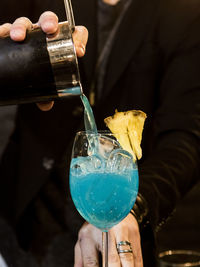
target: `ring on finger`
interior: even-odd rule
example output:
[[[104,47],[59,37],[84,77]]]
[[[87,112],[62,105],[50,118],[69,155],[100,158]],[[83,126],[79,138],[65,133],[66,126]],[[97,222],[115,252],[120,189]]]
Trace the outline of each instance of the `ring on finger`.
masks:
[[[130,253],[134,252],[132,250],[132,246],[130,242],[125,240],[126,241],[121,241],[116,244],[117,248],[118,254],[123,253]]]

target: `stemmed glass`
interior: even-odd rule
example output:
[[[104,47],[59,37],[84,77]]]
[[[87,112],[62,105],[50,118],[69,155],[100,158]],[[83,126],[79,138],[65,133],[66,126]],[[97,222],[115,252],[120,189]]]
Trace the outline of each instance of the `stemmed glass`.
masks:
[[[77,132],[75,137],[72,154],[72,158],[70,168],[70,190],[73,201],[80,215],[88,222],[101,230],[104,236],[105,234],[105,242],[103,242],[103,266],[108,267],[108,230],[121,221],[128,215],[134,204],[138,191],[138,172],[137,163],[133,161],[133,157],[130,153],[123,149],[112,133],[99,131],[98,133],[86,132]]]

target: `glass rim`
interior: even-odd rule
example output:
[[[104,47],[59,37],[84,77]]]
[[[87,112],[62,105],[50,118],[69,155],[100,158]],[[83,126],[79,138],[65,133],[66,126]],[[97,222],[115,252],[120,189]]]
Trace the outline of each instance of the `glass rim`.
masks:
[[[82,130],[77,132],[76,131],[76,135],[95,135],[93,136],[98,135],[108,135],[113,136],[117,134],[128,134],[128,130],[127,132],[121,132],[113,133],[109,130],[98,130],[97,132],[89,131]]]
[[[168,264],[170,263],[163,258],[166,256],[178,255],[180,254],[185,255],[189,255],[200,256],[200,252],[199,251],[191,250],[185,250],[181,249],[177,250],[173,249],[175,250],[170,250],[164,251],[159,253],[158,257],[160,262],[164,264]],[[200,262],[200,257],[199,260],[198,260],[194,262],[188,262],[187,265],[183,265],[187,263],[172,263],[172,266],[181,267],[185,266],[190,267],[195,266],[199,266]]]

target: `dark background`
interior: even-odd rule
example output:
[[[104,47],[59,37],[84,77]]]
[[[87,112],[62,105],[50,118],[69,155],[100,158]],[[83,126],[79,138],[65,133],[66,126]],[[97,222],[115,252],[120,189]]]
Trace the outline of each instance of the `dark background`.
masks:
[[[171,249],[186,249],[200,251],[200,182],[192,191],[188,193],[184,199],[177,205],[176,211],[173,216],[161,230],[158,234],[158,243],[160,251]]]

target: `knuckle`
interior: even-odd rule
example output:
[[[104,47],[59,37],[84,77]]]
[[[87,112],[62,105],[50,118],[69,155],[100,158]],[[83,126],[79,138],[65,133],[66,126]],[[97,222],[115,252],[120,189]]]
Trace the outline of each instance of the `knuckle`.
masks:
[[[97,260],[89,256],[87,257],[85,257],[84,264],[85,267],[94,267],[98,266],[98,264]]]
[[[7,23],[3,23],[5,24],[0,25],[0,38],[8,36],[10,31],[11,25],[12,24]]]
[[[120,261],[118,254],[116,254],[112,253],[114,254],[109,254],[109,262],[118,264]]]
[[[26,17],[19,17],[21,18],[17,18],[14,23],[25,24],[31,24],[31,21]]]
[[[80,240],[85,237],[88,237],[90,232],[89,228],[88,228],[86,224],[86,226],[84,225],[80,230],[78,236]]]
[[[56,14],[51,11],[46,11],[43,13],[42,14],[40,18],[42,19],[46,19],[46,18],[50,19],[54,18],[52,19],[57,19],[58,21],[58,18]]]
[[[32,22],[26,17],[19,17],[21,18],[17,18],[14,22],[11,27],[11,30],[18,30],[25,31],[26,29],[30,30],[32,27]]]
[[[0,27],[7,28],[8,28],[12,25],[9,23],[5,23],[1,25],[0,26]]]
[[[114,228],[115,232],[119,232],[120,231],[122,233],[127,233],[129,229],[128,228],[127,224],[123,221],[122,222],[113,227],[113,230]]]
[[[120,254],[120,258],[126,261],[130,261],[128,262],[133,261],[133,254],[131,253],[120,253],[119,256]]]
[[[45,11],[45,13],[44,11],[42,15],[44,16],[48,16],[53,15],[54,16],[56,14],[51,11]]]

